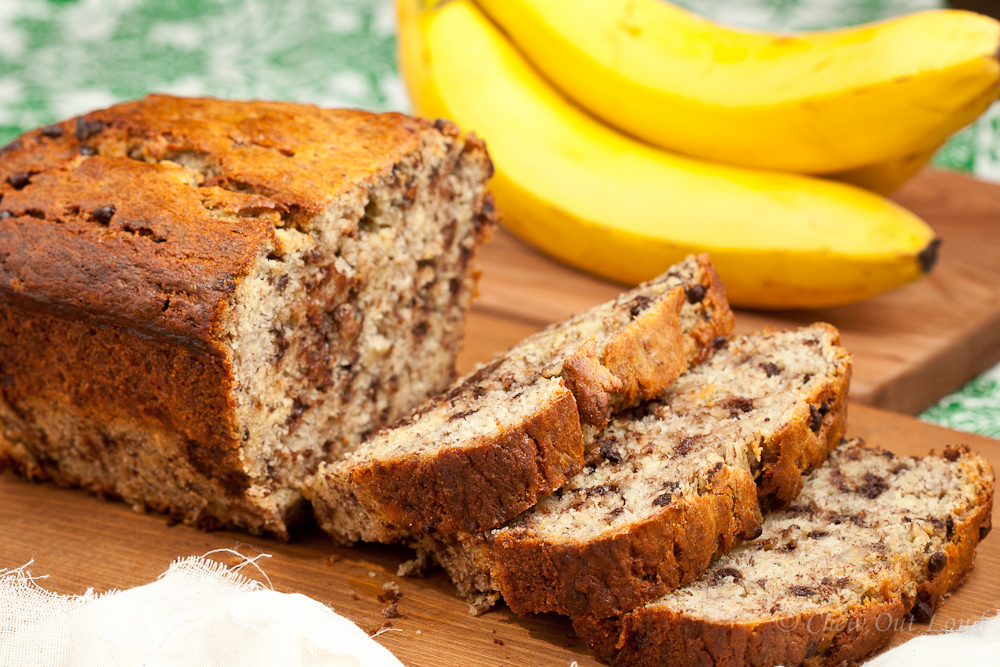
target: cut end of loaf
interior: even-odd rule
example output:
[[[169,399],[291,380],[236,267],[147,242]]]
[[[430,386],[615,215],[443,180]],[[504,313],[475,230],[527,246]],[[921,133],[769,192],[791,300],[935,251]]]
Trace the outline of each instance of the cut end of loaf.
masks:
[[[470,260],[495,222],[484,211],[483,187],[489,166],[481,144],[427,131],[421,150],[407,155],[363,189],[348,193],[303,229],[278,229],[275,247],[259,257],[255,273],[242,282],[232,301],[231,320],[224,328],[237,333],[231,339],[238,416],[244,427],[244,454],[250,474],[271,489],[299,487],[323,461],[339,459],[369,435],[396,420],[424,398],[442,390],[452,379],[464,321],[475,288]]]

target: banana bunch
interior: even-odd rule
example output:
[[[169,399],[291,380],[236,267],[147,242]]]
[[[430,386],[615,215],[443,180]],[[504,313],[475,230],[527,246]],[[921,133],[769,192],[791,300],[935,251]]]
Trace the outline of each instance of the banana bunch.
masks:
[[[911,124],[906,115],[938,116],[938,124],[902,153],[867,149],[858,159],[854,144],[839,146],[857,117],[842,118],[822,105],[842,85],[828,77],[845,52],[821,42],[827,59],[801,56],[790,78],[817,78],[782,94],[789,102],[770,106],[773,118],[756,107],[778,91],[770,83],[776,76],[761,64],[771,52],[795,54],[802,44],[783,47],[780,39],[745,34],[742,42],[712,33],[723,30],[680,13],[659,0],[588,0],[560,1],[479,0],[533,60],[529,62],[492,20],[468,0],[455,0],[431,6],[421,0],[398,0],[401,70],[418,114],[448,118],[486,138],[497,170],[492,187],[509,229],[562,261],[610,279],[631,283],[649,279],[691,252],[710,252],[735,305],[765,308],[818,307],[851,302],[919,278],[934,262],[938,243],[929,227],[908,211],[866,190],[826,179],[760,168],[794,165],[801,171],[853,174],[857,180],[895,178],[945,138],[943,115],[955,122],[954,100],[943,100],[949,88],[938,88],[939,99],[914,111],[896,102],[894,124]],[[676,62],[689,61],[690,85],[674,96],[690,103],[682,118],[655,116],[666,102],[646,99],[650,86],[635,75],[643,52],[630,52],[625,35],[641,40],[644,35],[663,52],[646,69],[672,70]],[[692,143],[684,151],[711,154],[712,162],[662,149],[648,128],[660,125]],[[866,132],[867,142],[889,147],[895,127],[875,127]],[[742,63],[746,79],[714,77],[718,63]],[[623,128],[625,116],[638,123],[625,128],[636,140],[587,114],[563,95]],[[946,67],[960,80],[979,79],[975,66]],[[991,94],[995,98],[999,67],[994,58],[979,58],[992,73]],[[822,107],[831,127],[820,128],[808,110]],[[732,113],[725,122],[706,116],[713,106]],[[866,41],[897,40],[884,26]],[[856,95],[875,105],[865,79]],[[907,56],[886,47],[882,55],[896,63]],[[858,108],[847,93],[841,97],[845,110]],[[579,72],[560,61],[574,53]],[[669,13],[651,18],[654,5],[666,7]],[[686,40],[672,45],[664,34]],[[961,108],[983,110],[968,100]],[[561,87],[558,91],[534,67]],[[559,71],[577,83],[561,81]],[[928,50],[918,41],[912,49]]]
[[[661,0],[476,0],[482,9],[548,79],[584,108],[627,133],[664,148],[729,164],[809,174],[839,174],[904,162],[908,156],[930,153],[954,132],[975,119],[999,96],[997,50],[1000,45],[1000,24],[986,16],[960,11],[925,11],[855,28],[791,36],[737,31],[721,27]]]

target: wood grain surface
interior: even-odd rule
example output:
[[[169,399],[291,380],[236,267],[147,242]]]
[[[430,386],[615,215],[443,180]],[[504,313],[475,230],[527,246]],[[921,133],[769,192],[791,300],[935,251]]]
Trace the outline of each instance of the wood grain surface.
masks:
[[[853,400],[893,411],[916,414],[1000,360],[1000,186],[977,181],[961,175],[925,170],[902,188],[895,199],[928,222],[943,241],[938,266],[922,280],[853,305],[807,311],[737,312],[737,332],[748,332],[768,327],[788,328],[822,320],[838,327],[855,360]],[[481,298],[475,306],[469,350],[464,362],[504,349],[521,335],[616,296],[623,287],[582,274],[551,260],[503,231],[483,250]],[[493,323],[500,319],[518,326],[507,331],[494,331]]]
[[[170,526],[163,516],[136,514],[122,503],[105,501],[82,492],[25,482],[8,473],[0,476],[0,568],[17,567],[33,559],[32,573],[50,575],[44,586],[59,593],[81,593],[91,586],[97,591],[135,586],[154,580],[175,558],[202,554],[215,549],[236,549],[247,555],[267,553],[272,556],[262,564],[276,590],[307,595],[332,606],[370,632],[391,625],[391,630],[377,638],[410,667],[440,667],[474,663],[478,665],[568,665],[575,660],[580,667],[598,664],[575,636],[567,619],[552,614],[522,618],[514,615],[502,604],[480,617],[472,616],[443,573],[435,569],[422,578],[397,577],[396,570],[411,555],[403,548],[366,545],[350,549],[334,548],[314,526],[290,544],[225,532],[205,533],[183,526]],[[984,454],[995,468],[1000,468],[1000,441],[968,435],[922,423],[912,418],[854,404],[851,408],[849,432],[901,454],[926,454],[930,449],[963,442]],[[930,625],[917,623],[896,634],[894,644],[921,632],[937,632],[996,613],[1000,602],[1000,532],[987,537],[979,549],[976,568],[962,587],[946,600]],[[397,581],[402,593],[397,607],[402,617],[386,620],[380,612],[387,605],[376,600],[385,581]]]
[[[182,526],[170,526],[164,516],[136,514],[122,503],[105,501],[82,492],[28,483],[8,474],[0,475],[0,568],[17,567],[33,559],[32,573],[51,575],[44,585],[60,594],[131,587],[154,580],[175,558],[232,548],[249,555],[265,552],[272,556],[263,564],[276,590],[305,594],[328,604],[369,631],[389,627],[378,639],[411,667],[467,664],[500,665],[596,665],[565,619],[554,615],[517,618],[502,604],[482,617],[473,617],[440,570],[420,579],[396,577],[396,570],[411,554],[404,548],[367,545],[352,549],[335,549],[314,526],[304,527],[299,538],[289,544],[224,532],[206,533]],[[951,175],[926,172],[900,194],[900,200],[927,218],[945,240],[941,264],[929,279],[855,306],[812,313],[736,313],[739,331],[825,320],[839,326],[856,362],[853,400],[914,412],[1000,358],[1000,256],[995,216],[1000,215],[1000,189]],[[566,269],[501,232],[483,255],[482,295],[469,321],[460,370],[466,370],[540,327],[616,295],[621,287]],[[1000,441],[950,431],[854,403],[851,409],[849,432],[901,454],[924,454],[934,447],[966,442],[1000,467]],[[932,624],[919,624],[897,635],[897,642],[919,632],[934,632],[996,612],[1000,602],[1000,537],[992,534],[980,548],[976,569],[959,591],[948,599]],[[385,581],[397,581],[403,594],[398,603],[400,618],[384,619],[378,596]]]

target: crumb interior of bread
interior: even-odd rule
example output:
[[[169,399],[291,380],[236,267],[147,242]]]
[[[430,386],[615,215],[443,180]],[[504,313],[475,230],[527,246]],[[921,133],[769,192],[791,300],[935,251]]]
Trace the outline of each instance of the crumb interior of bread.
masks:
[[[815,395],[833,378],[846,371],[829,329],[811,326],[797,331],[759,334],[737,338],[708,361],[686,372],[658,399],[614,419],[598,436],[589,465],[559,490],[501,530],[529,533],[534,538],[553,542],[593,540],[601,535],[616,533],[668,510],[671,504],[711,492],[711,479],[727,466],[755,474],[762,444],[773,438],[795,420],[807,419],[811,409],[804,397]]]
[[[533,383],[522,385],[511,391],[491,389],[476,395],[460,395],[450,398],[436,400],[420,413],[420,417],[379,433],[345,458],[345,463],[368,460],[375,455],[384,463],[398,458],[403,459],[413,455],[431,455],[440,450],[475,446],[479,443],[499,438],[519,427],[560,398],[566,392],[560,380],[538,377]]]
[[[916,583],[926,577],[928,558],[943,549],[952,527],[964,519],[978,493],[976,459],[964,456],[954,463],[940,457],[898,458],[887,452],[865,448],[854,442],[834,450],[829,462],[811,474],[795,504],[784,511],[767,515],[761,536],[722,556],[701,579],[650,604],[647,608],[669,610],[709,622],[730,623],[762,621],[829,608],[845,610],[868,599],[883,600],[885,588],[903,586],[902,595],[914,595]]]
[[[369,434],[402,415],[423,398],[444,388],[452,378],[454,358],[461,340],[461,325],[473,291],[473,277],[466,267],[476,241],[473,221],[479,209],[486,166],[480,158],[459,152],[461,145],[435,132],[427,134],[423,151],[412,153],[366,188],[345,193],[320,215],[307,219],[291,218],[276,233],[275,247],[259,257],[255,271],[240,283],[232,297],[226,325],[236,383],[233,394],[244,440],[243,449],[249,472],[271,488],[297,485],[324,460],[337,458]]]

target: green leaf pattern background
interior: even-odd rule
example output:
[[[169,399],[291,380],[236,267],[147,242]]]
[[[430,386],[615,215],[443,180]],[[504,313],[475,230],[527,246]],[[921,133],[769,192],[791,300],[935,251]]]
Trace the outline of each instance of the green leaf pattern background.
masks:
[[[409,106],[395,63],[395,13],[389,0],[0,0],[0,146],[28,129],[155,91],[187,95],[294,100],[324,105],[407,111]],[[860,23],[917,10],[944,6],[939,0],[675,0],[686,8],[732,25],[786,31],[822,29]],[[1000,365],[925,412],[921,418],[951,427],[1000,438]],[[995,105],[977,123],[956,135],[933,159],[937,166],[974,173],[977,177],[1000,182],[1000,105]]]

